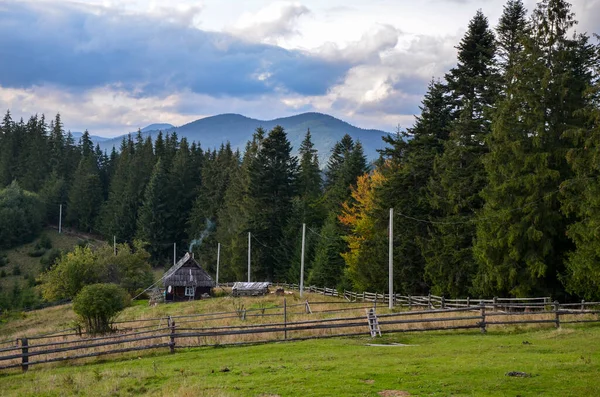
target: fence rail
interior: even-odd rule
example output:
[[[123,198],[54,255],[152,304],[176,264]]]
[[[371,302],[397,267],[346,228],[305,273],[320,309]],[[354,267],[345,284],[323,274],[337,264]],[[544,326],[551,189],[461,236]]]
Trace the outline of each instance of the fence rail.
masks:
[[[25,372],[33,365],[153,349],[169,349],[170,354],[181,348],[205,346],[250,344],[362,335],[367,336],[371,334],[366,309],[375,311],[378,299],[384,300],[390,297],[383,294],[341,292],[335,295],[334,289],[321,289],[313,288],[313,292],[346,298],[337,302],[317,301],[288,305],[283,298],[283,305],[256,309],[240,309],[232,312],[202,313],[142,320],[144,324],[154,321],[152,325],[137,327],[133,331],[107,336],[90,338],[84,333],[75,333],[60,340],[55,336],[16,339],[16,345],[0,349],[0,369],[20,368]],[[559,328],[561,324],[600,322],[600,304],[592,302],[583,302],[576,305],[548,301],[544,298],[525,300],[482,300],[476,303],[469,300],[446,300],[438,296],[416,297],[392,296],[398,302],[404,302],[410,310],[390,312],[387,308],[376,314],[382,334],[448,330],[469,330],[478,329],[484,333],[491,327],[504,325],[549,324]],[[526,308],[530,306],[544,309],[531,312],[521,311],[502,311],[506,301],[520,306],[511,307]],[[233,318],[238,323],[221,325],[212,323],[213,320]],[[254,321],[262,315],[270,321],[256,324],[249,323],[251,314]],[[132,324],[141,320],[128,320],[115,323],[119,325]],[[336,317],[320,318],[317,313],[327,316],[337,313]],[[309,310],[310,306],[317,308],[322,305],[322,310]],[[281,321],[276,321],[275,316],[281,316]],[[332,309],[326,305],[338,305]]]

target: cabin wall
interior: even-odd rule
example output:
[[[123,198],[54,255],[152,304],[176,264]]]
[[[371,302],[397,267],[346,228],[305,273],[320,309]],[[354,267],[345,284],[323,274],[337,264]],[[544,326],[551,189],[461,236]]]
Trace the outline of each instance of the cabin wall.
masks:
[[[190,297],[185,295],[185,286],[173,286],[172,289],[172,293],[166,293],[165,297],[165,301],[170,302],[174,302],[189,301]],[[195,292],[194,300],[200,300],[202,295],[206,293],[210,295],[212,287],[196,287]],[[167,288],[168,291],[168,285]]]

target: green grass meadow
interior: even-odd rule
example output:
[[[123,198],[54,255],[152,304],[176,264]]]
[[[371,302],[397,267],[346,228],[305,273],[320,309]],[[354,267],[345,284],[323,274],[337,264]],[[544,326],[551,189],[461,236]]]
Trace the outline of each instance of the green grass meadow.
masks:
[[[600,326],[591,325],[554,329],[522,330],[511,328],[493,330],[484,335],[477,332],[440,332],[396,334],[373,339],[367,337],[327,339],[250,346],[183,349],[170,356],[165,349],[141,355],[107,356],[93,360],[34,366],[24,375],[17,370],[0,373],[0,393],[4,396],[132,396],[141,395],[164,396],[436,396],[592,396],[600,394]],[[510,377],[505,374],[511,371],[527,372],[532,377]],[[386,344],[399,343],[409,346],[371,346],[367,344]]]

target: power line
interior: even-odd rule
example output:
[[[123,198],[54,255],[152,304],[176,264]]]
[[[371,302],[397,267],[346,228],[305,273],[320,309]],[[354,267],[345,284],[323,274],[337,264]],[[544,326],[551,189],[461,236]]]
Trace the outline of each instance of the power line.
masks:
[[[326,240],[333,241],[339,241],[340,239],[341,238],[335,239],[324,236],[321,234],[315,231],[311,228],[307,226],[307,229],[314,234]]]
[[[270,249],[274,249],[275,248],[266,245],[256,238],[254,234],[251,234],[251,237],[261,245],[266,248]]]

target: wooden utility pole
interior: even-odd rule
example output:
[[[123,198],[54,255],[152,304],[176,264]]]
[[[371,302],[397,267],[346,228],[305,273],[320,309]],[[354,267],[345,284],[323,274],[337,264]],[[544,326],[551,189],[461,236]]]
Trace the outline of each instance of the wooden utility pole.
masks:
[[[393,237],[393,208],[390,208],[389,219],[389,304],[388,308],[392,310],[394,301],[393,296]]]
[[[216,283],[217,287],[219,283],[219,268],[220,256],[220,252],[221,244],[219,243],[218,242],[217,259],[216,276]]]
[[[248,232],[248,282],[251,282],[251,232]]]
[[[306,224],[304,223],[303,222],[302,229],[302,236],[301,257],[301,264],[300,283],[300,287],[299,285],[300,293],[300,297],[303,297],[304,279],[304,268],[305,246]]]
[[[173,265],[176,265],[176,243],[174,243],[173,246]]]

